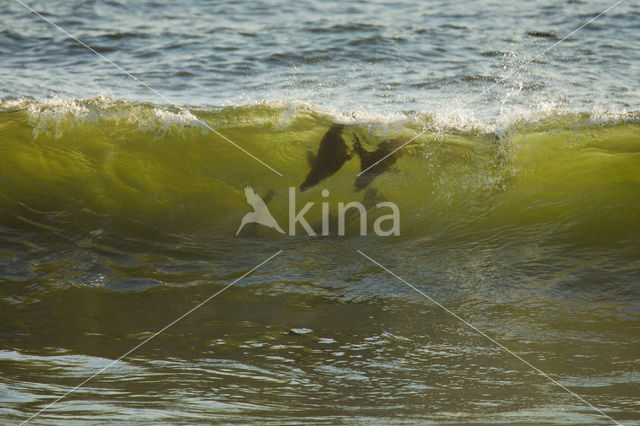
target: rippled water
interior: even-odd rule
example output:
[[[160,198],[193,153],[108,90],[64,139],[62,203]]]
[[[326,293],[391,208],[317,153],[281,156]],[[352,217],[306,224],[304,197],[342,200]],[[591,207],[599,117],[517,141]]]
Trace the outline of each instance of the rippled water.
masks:
[[[32,420],[34,424],[335,423],[376,424],[474,423],[597,424],[611,422],[588,403],[624,424],[640,423],[640,210],[639,3],[626,0],[542,56],[535,57],[614,3],[578,1],[509,3],[495,2],[246,2],[222,3],[173,1],[29,2],[30,6],[179,105],[191,106],[190,114],[171,105],[12,0],[0,5],[0,423],[21,423],[65,393],[74,391]],[[269,206],[277,220],[286,225],[288,186],[299,187],[309,171],[308,152],[315,152],[326,130],[341,122],[349,151],[359,136],[370,152],[383,141],[416,137],[391,168],[371,183],[380,198],[395,202],[402,212],[400,237],[358,236],[359,223],[349,223],[345,237],[288,237],[256,226],[234,236],[247,207],[242,188],[250,184],[260,195],[272,194]],[[333,176],[298,196],[298,203],[316,202],[310,221],[319,224],[320,189],[329,189],[332,214],[338,201],[363,201],[353,185],[360,166],[355,155]],[[239,277],[240,281],[79,388],[73,388]],[[283,173],[281,178],[206,128],[215,128]],[[509,353],[459,320],[465,319],[514,352]],[[408,282],[403,283],[357,252],[361,250]],[[281,253],[248,276],[243,274],[281,249]],[[582,397],[588,404],[551,381],[549,377]],[[545,378],[513,354],[548,374]]]
[[[262,100],[308,101],[336,111],[360,111],[394,113],[405,111],[443,111],[470,101],[494,81],[500,85],[465,108],[477,114],[493,116],[503,108],[530,110],[540,103],[579,108],[596,106],[638,109],[640,58],[638,39],[640,7],[636,1],[625,1],[546,54],[506,79],[501,78],[614,3],[600,1],[470,2],[355,2],[313,1],[300,4],[284,1],[230,2],[129,2],[114,0],[103,2],[53,1],[33,6],[59,25],[181,105],[223,105],[231,103],[252,104]],[[165,102],[125,76],[12,0],[1,4],[0,54],[4,73],[0,98],[61,95],[76,97],[108,92],[119,98]]]

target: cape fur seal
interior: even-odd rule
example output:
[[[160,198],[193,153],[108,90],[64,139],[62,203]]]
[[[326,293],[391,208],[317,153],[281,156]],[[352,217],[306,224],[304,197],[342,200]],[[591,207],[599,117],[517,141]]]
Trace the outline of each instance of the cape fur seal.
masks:
[[[389,140],[381,142],[374,151],[370,152],[366,151],[362,146],[358,137],[354,133],[354,149],[360,158],[361,172],[356,178],[355,185],[357,192],[367,187],[373,180],[377,176],[388,170],[395,163],[401,154],[400,150],[394,152],[394,150],[401,146],[402,142],[398,140]]]
[[[381,142],[374,151],[370,152],[364,149],[357,135],[353,134],[354,141],[353,152],[350,153],[342,136],[345,125],[333,124],[325,134],[315,155],[309,153],[309,163],[311,168],[300,188],[301,192],[309,189],[337,172],[352,156],[354,151],[358,156],[360,161],[361,174],[356,177],[355,184],[355,190],[360,191],[368,186],[373,180],[377,176],[388,170],[397,160],[402,153],[393,151],[402,144],[400,140],[389,140]]]
[[[333,124],[326,133],[321,141],[317,154],[315,156],[310,153],[308,158],[311,169],[304,182],[300,185],[300,190],[303,191],[317,184],[324,179],[336,173],[351,156],[348,152],[347,146],[342,137],[343,125]]]

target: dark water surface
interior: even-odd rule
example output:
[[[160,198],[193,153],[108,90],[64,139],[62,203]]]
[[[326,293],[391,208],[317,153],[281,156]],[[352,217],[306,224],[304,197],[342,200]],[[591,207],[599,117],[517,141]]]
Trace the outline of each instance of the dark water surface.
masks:
[[[611,5],[604,2],[288,2],[39,1],[27,4],[189,111],[168,104],[12,0],[0,5],[0,424],[20,423],[275,253],[283,252],[32,420],[33,424],[338,423],[371,424],[490,423],[607,424],[610,420],[358,253],[365,253],[619,422],[640,425],[640,41],[640,4],[627,0],[531,63],[526,62]],[[395,202],[401,213],[401,235],[385,237],[358,234],[359,222],[348,221],[346,236],[319,237],[285,236],[257,225],[234,235],[246,212],[245,185],[270,198],[272,216],[286,229],[289,187],[299,187],[310,169],[307,159],[333,124],[340,123],[349,153],[357,136],[371,152],[383,141],[416,139],[404,149],[391,169],[372,181],[377,199]],[[335,216],[338,201],[365,201],[368,193],[353,186],[361,165],[354,154],[331,178],[297,196],[297,203],[316,202],[307,217],[314,226],[321,222],[320,202],[328,202]],[[284,175],[279,177],[206,127],[217,129]]]

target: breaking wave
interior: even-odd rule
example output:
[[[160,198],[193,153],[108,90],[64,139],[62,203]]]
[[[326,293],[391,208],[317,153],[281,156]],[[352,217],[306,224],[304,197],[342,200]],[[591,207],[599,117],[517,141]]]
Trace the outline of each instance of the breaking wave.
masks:
[[[403,149],[394,166],[375,178],[371,185],[379,198],[395,202],[402,212],[402,240],[445,234],[452,240],[500,234],[501,238],[515,238],[541,232],[562,236],[570,240],[640,240],[640,114],[551,111],[522,116],[505,123],[483,123],[457,117],[443,117],[436,114],[398,114],[392,117],[361,114],[335,114],[308,104],[290,103],[185,110],[100,97],[84,100],[23,101],[0,104],[0,217],[6,226],[62,229],[66,232],[90,232],[110,226],[119,232],[145,226],[168,232],[212,234],[233,237],[242,216],[248,211],[242,188],[250,185],[260,194],[274,193],[269,205],[274,216],[285,222],[288,214],[288,186],[299,187],[309,170],[308,153],[316,151],[325,132],[334,123],[345,124],[344,139],[349,147],[358,134],[370,150],[386,139],[408,140],[420,135]],[[298,203],[328,201],[333,209],[338,201],[360,201],[364,195],[355,191],[354,180],[361,168],[355,155],[336,173],[309,190],[296,196]],[[284,175],[280,177],[206,127],[212,127]],[[319,220],[319,208],[309,214],[310,220]],[[323,188],[332,194],[327,200],[320,197]],[[267,230],[258,236],[277,238]]]

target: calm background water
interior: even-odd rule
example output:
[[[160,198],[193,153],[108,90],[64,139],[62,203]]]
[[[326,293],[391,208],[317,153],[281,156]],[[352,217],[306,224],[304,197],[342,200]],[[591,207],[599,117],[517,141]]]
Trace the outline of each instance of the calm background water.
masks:
[[[499,86],[465,108],[482,117],[494,118],[502,107],[530,109],[544,107],[638,109],[640,60],[640,4],[627,0],[549,52],[506,79],[500,79],[614,3],[596,1],[468,2],[338,2],[334,1],[176,2],[142,1],[130,2],[113,0],[102,2],[53,1],[33,2],[32,7],[180,105],[252,104],[264,100],[306,101],[340,112],[398,113],[404,111],[439,112],[469,102],[485,88],[496,82]],[[0,89],[0,99],[61,95],[81,98],[107,92],[118,98],[166,103],[125,76],[15,2],[7,0],[1,4],[0,58],[4,83]],[[552,35],[546,38],[527,35],[536,32]]]
[[[640,424],[640,133],[637,126],[640,107],[640,3],[628,0],[521,70],[521,65],[611,5],[601,1],[465,2],[374,2],[36,1],[27,4],[180,105],[198,106],[196,112],[285,172],[285,182],[197,128],[165,128],[162,100],[15,2],[0,2],[0,288],[0,423],[19,423],[275,252],[285,252],[33,420],[43,424],[325,423],[394,424],[461,422],[600,424],[608,420],[356,253],[362,250],[617,420]],[[398,171],[376,180],[377,188],[402,206],[403,236],[392,240],[370,237],[280,239],[270,235],[232,236],[246,208],[240,190],[247,183],[264,190],[298,185],[308,170],[304,159],[334,118],[350,117],[378,138],[392,133],[410,117],[408,138],[422,127],[424,114],[439,117],[447,129],[424,140],[398,162]],[[333,194],[351,190],[357,165],[349,163],[329,186]],[[514,120],[545,113],[552,118],[518,132]],[[251,105],[246,109],[216,110],[229,105]],[[113,99],[128,101],[111,111]]]

